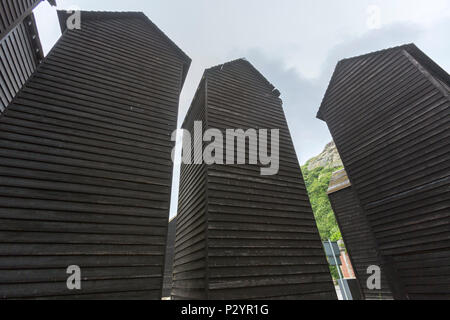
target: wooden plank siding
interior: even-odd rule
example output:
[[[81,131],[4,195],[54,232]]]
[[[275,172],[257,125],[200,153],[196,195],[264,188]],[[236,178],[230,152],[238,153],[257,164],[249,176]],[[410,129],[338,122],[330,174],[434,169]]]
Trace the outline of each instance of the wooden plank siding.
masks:
[[[174,299],[336,299],[336,295],[309,200],[282,107],[282,102],[277,91],[248,61],[241,59],[206,70],[184,127],[191,131],[193,119],[202,120],[205,129],[215,128],[224,133],[226,129],[280,129],[280,171],[274,176],[260,176],[261,165],[183,165],[180,188],[179,217],[177,228]],[[195,188],[190,187],[194,180],[198,181]]]
[[[411,44],[341,61],[337,66],[317,117],[326,121],[340,153],[355,193],[373,232],[381,255],[386,261],[390,261],[394,280],[389,284],[395,288],[394,296],[401,299],[450,299],[450,150],[449,75],[415,46]]]
[[[172,290],[173,282],[173,263],[175,251],[176,224],[177,219],[176,217],[169,221],[167,241],[166,248],[165,261],[165,265],[163,286],[163,290],[162,297],[165,298],[170,298]]]
[[[65,30],[61,38],[0,119],[0,298],[47,299],[59,298],[78,299],[161,299],[173,164],[170,157],[173,146],[171,135],[176,128],[179,96],[191,60],[177,47],[142,13],[82,12],[82,30]],[[69,291],[66,286],[66,268],[71,265],[80,265],[82,273],[82,290]],[[59,12],[61,21],[65,21],[65,12]]]
[[[173,281],[172,298],[176,300],[183,299],[207,299],[207,292],[205,288],[207,284],[207,253],[206,248],[207,226],[206,167],[199,164],[190,164],[182,163],[180,176],[179,199],[176,233]],[[205,82],[202,81],[184,121],[183,128],[193,133],[195,121],[202,121],[204,130],[206,123],[206,117]],[[192,137],[197,140],[191,140],[191,148],[203,137]],[[199,156],[198,152],[202,151],[197,151],[194,156]]]
[[[43,57],[42,49],[34,17],[32,10],[42,1],[22,0],[2,0],[0,3],[0,114],[3,112],[36,69],[37,65],[42,61]]]
[[[2,39],[27,17],[31,14],[33,10],[42,0],[0,0],[0,39]],[[52,5],[56,5],[55,1],[49,1]]]
[[[356,275],[364,299],[369,300],[392,300],[392,295],[383,266],[373,234],[356,197],[344,169],[333,174],[331,181],[328,195],[340,229]],[[381,268],[381,289],[368,289],[367,282],[369,276],[368,271],[369,266],[377,266]]]

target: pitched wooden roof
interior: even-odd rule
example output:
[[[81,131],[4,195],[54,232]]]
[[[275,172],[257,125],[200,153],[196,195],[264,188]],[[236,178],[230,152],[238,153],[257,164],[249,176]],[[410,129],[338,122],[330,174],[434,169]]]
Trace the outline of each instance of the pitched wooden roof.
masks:
[[[420,63],[421,67],[425,68],[431,75],[437,81],[449,91],[450,85],[450,77],[448,73],[430,58],[413,43],[399,46],[377,51],[353,57],[340,60],[337,65],[334,72],[322,102],[317,116],[320,120],[324,120],[324,114],[330,101],[330,95],[340,84],[341,79],[340,75],[343,70],[351,68],[353,66],[364,63],[364,60],[376,56],[380,56],[395,52],[401,51],[410,55]]]
[[[150,28],[158,33],[161,37],[169,46],[172,50],[184,63],[184,68],[182,80],[183,80],[183,85],[191,63],[190,57],[181,49],[159,28],[142,12],[119,12],[97,11],[81,11],[82,21],[98,20],[117,19],[141,19],[146,22]],[[64,34],[67,28],[67,19],[72,13],[62,10],[58,10],[58,16],[61,30]]]

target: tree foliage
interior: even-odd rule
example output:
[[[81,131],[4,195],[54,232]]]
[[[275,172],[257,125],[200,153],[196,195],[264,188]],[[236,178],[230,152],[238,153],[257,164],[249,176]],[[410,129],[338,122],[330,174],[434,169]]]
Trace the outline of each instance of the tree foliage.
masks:
[[[328,198],[327,192],[332,174],[334,172],[343,168],[319,167],[312,170],[308,170],[308,162],[302,169],[305,181],[312,207],[319,231],[321,237],[323,241],[331,240],[336,241],[341,240],[342,236],[338,227],[335,216]]]

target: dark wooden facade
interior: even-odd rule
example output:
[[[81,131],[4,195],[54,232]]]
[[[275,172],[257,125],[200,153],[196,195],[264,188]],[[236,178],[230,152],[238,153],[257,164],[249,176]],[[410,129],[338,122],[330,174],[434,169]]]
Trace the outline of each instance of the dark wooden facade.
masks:
[[[42,49],[36,25],[32,11],[42,0],[6,0],[0,2],[0,114],[2,113],[36,69],[37,65],[42,61],[43,57]]]
[[[383,261],[388,268],[391,280],[390,285],[396,299],[450,299],[450,125],[449,98],[450,76],[415,46],[411,44],[340,61],[333,76],[317,117],[326,121],[343,161],[355,194],[373,233]]]
[[[282,102],[277,91],[248,61],[241,59],[209,69],[205,73],[184,123],[184,128],[192,132],[194,121],[203,121],[203,129],[217,128],[224,133],[226,129],[280,129],[280,169],[277,175],[261,176],[260,165],[227,165],[183,164],[181,171],[180,193],[177,228],[173,295],[173,299],[337,299],[309,200],[282,107]]]
[[[379,256],[379,251],[369,225],[356,197],[344,169],[333,173],[328,191],[328,195],[346,246],[348,252],[364,299],[369,300],[392,300],[392,294],[384,270],[381,270],[381,290],[376,289],[372,290],[368,288],[367,281],[369,276],[368,269],[371,266],[383,266]]]
[[[171,296],[173,281],[173,262],[175,251],[175,245],[176,229],[177,219],[176,217],[169,221],[167,241],[165,259],[165,265],[164,276],[163,289],[162,298],[170,298]]]
[[[65,13],[59,12],[64,32],[61,38],[0,119],[0,298],[50,299],[55,298],[111,299],[128,298],[161,299],[172,176],[171,133],[176,128],[179,95],[191,60],[176,46],[142,13],[82,12],[82,30],[64,30]],[[71,265],[80,266],[82,273],[82,290],[69,291],[66,285],[66,268]]]
[[[2,0],[0,3],[0,39],[2,39],[9,33],[28,16],[32,13],[33,9],[44,0]],[[57,1],[53,0],[48,2],[55,7]]]

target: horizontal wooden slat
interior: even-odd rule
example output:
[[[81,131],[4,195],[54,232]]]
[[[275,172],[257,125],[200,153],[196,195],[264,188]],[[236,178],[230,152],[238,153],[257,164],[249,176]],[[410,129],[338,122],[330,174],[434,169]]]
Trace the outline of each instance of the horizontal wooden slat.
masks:
[[[194,121],[202,120],[206,128],[216,128],[223,132],[227,129],[280,129],[280,141],[273,145],[280,148],[280,169],[277,175],[269,176],[260,176],[261,165],[182,165],[177,233],[173,299],[180,299],[332,299],[336,297],[311,207],[280,100],[269,82],[245,60],[237,60],[206,71],[193,103],[184,122],[184,128],[192,130]],[[202,187],[192,188],[194,181]],[[189,234],[196,234],[192,239],[187,238]],[[200,207],[201,201],[205,202],[206,207]]]
[[[66,30],[51,52],[10,104],[13,93],[18,91],[32,73],[32,56],[25,51],[33,46],[6,39],[0,53],[7,63],[0,65],[13,78],[6,85],[0,92],[0,98],[9,102],[7,110],[0,120],[0,299],[161,299],[173,167],[171,134],[176,127],[179,95],[190,61],[147,17],[139,13],[83,13],[82,30]],[[69,291],[66,285],[66,268],[71,265],[79,265],[82,273],[82,290]],[[25,38],[24,30],[19,28],[10,35],[16,40]]]
[[[383,263],[379,256],[379,251],[370,227],[357,199],[354,194],[351,186],[329,194],[329,198],[347,249],[359,283],[362,292],[366,300],[390,300],[394,298],[386,278],[386,271],[383,267]],[[369,277],[368,270],[370,266],[377,266],[381,268],[381,289],[377,289],[373,290],[368,288],[367,281]]]
[[[450,283],[445,266],[450,255],[450,197],[450,138],[449,96],[450,76],[415,46],[411,44],[344,60],[339,63],[329,86],[318,115],[322,119],[326,121],[335,141],[352,184],[352,189],[375,240],[381,257],[390,261],[393,267],[386,271],[390,277],[390,285],[396,298],[408,299],[448,298]],[[355,221],[345,236],[355,240],[362,235],[357,232],[362,223]],[[409,257],[422,261],[414,271],[404,271]],[[335,202],[345,201],[336,194]],[[433,263],[437,268],[423,269]],[[439,252],[439,258],[431,258]]]

